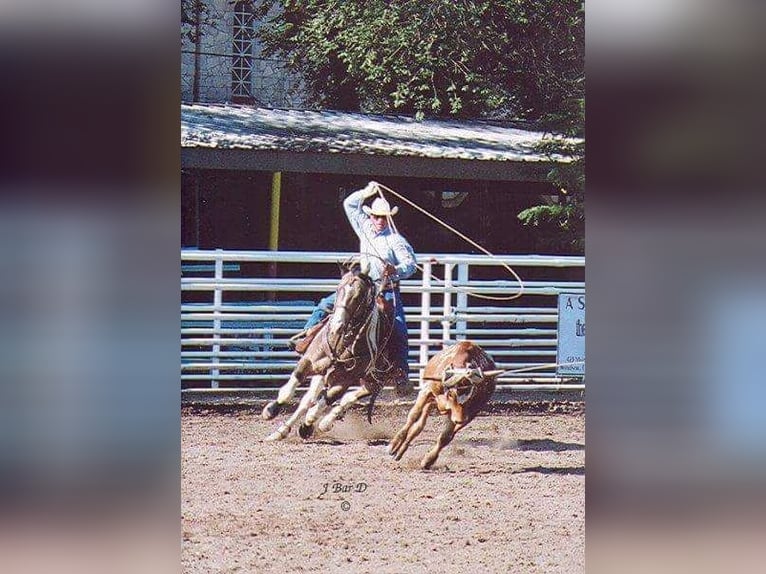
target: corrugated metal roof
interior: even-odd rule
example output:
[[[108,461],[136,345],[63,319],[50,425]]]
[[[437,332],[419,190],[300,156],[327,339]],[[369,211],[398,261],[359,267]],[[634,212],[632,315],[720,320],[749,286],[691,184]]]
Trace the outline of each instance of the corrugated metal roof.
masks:
[[[328,111],[284,110],[228,105],[196,104],[181,104],[181,147],[186,148],[200,148],[360,154],[433,158],[523,162],[537,162],[563,158],[550,158],[536,150],[535,146],[552,136],[543,132],[522,129],[497,122],[483,121],[431,120],[417,121],[413,118]]]

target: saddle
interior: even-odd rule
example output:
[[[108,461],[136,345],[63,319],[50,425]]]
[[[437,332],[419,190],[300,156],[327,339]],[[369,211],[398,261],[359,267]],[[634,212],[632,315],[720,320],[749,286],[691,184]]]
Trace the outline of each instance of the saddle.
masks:
[[[294,351],[302,356],[306,351],[311,343],[327,321],[329,316],[323,318],[319,323],[300,333],[291,338],[290,341],[294,346]]]

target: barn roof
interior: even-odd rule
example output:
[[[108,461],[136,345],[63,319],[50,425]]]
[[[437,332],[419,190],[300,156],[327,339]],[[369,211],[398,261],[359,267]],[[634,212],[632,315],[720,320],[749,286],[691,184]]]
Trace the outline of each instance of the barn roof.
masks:
[[[522,128],[517,124],[488,121],[429,120],[419,121],[409,117],[325,111],[271,109],[221,104],[181,104],[181,133],[182,161],[185,166],[234,169],[285,169],[291,167],[298,171],[351,172],[398,172],[402,175],[441,176],[452,177],[468,168],[469,175],[481,179],[543,179],[553,161],[567,161],[562,157],[549,157],[535,147],[552,137],[548,133]],[[483,172],[496,174],[492,177],[482,177]]]

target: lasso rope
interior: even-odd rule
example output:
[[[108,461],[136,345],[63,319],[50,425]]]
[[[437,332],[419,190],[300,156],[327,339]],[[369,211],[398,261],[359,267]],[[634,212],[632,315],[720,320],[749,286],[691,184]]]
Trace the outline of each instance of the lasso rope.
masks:
[[[482,246],[448,224],[419,206],[394,190],[382,184],[376,182],[378,194],[381,198],[385,200],[382,190],[384,189],[396,196],[450,231],[487,255],[492,259],[497,260],[497,257]],[[498,260],[498,264],[504,268],[515,278],[519,285],[519,291],[511,296],[493,296],[474,293],[467,289],[456,287],[456,291],[470,295],[477,298],[496,301],[509,301],[521,297],[524,291],[524,286],[523,282],[517,273],[508,265]],[[387,217],[389,225],[398,235],[398,230],[394,223],[390,213]],[[431,274],[431,278],[442,283],[447,282]],[[425,274],[424,268],[416,265],[419,270]]]
[[[447,380],[430,377],[423,377],[427,380],[438,380],[443,382],[447,386],[453,386],[465,379],[469,380],[473,385],[477,382],[474,377],[482,378],[480,377],[490,376],[496,378],[509,373],[519,373],[551,368],[554,367],[566,366],[583,365],[585,361],[575,361],[577,362],[553,363],[520,368],[501,370],[490,370],[485,372],[471,368],[457,368],[448,370],[451,377]]]

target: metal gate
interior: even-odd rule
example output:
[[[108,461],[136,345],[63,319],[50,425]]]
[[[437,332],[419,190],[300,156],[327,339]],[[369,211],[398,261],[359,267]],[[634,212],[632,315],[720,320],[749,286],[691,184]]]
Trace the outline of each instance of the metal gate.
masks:
[[[270,390],[281,385],[294,367],[298,356],[286,346],[289,338],[300,330],[319,298],[333,291],[339,279],[336,266],[354,253],[197,250],[182,250],[181,363],[182,389]],[[419,254],[417,260],[423,271],[400,283],[409,332],[410,377],[415,380],[428,359],[446,344],[468,339],[480,344],[506,373],[498,379],[498,389],[553,390],[582,390],[583,380],[557,377],[555,365],[557,352],[558,293],[584,293],[584,256],[500,256],[493,259],[483,255],[443,254]],[[511,266],[524,279],[524,295],[511,301],[489,302],[473,295],[508,296],[518,292],[520,286],[498,262]],[[324,269],[323,277],[305,277],[307,267]]]

